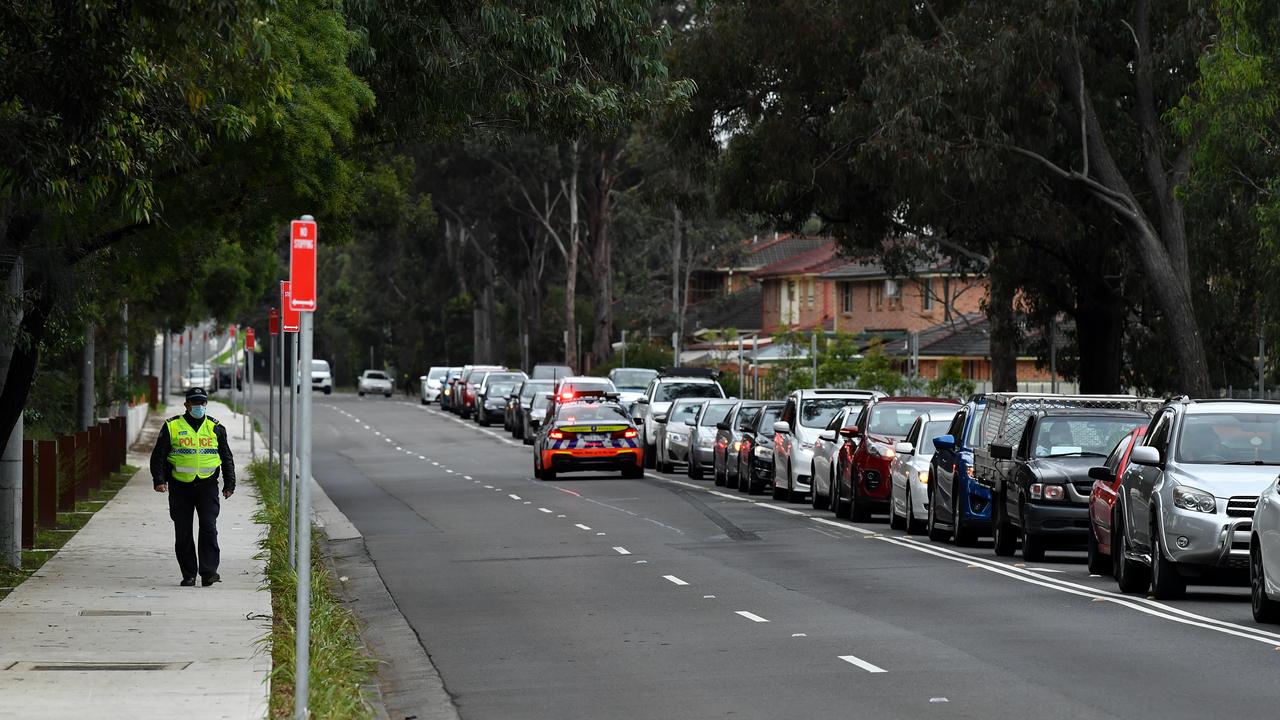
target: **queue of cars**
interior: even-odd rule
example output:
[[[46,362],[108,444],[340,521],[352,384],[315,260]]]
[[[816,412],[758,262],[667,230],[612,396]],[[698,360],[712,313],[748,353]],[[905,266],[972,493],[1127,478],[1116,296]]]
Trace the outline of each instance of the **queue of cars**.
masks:
[[[810,505],[859,522],[884,514],[893,528],[966,547],[989,535],[995,554],[1038,561],[1055,549],[1085,549],[1090,573],[1114,576],[1120,591],[1170,599],[1183,595],[1189,584],[1249,584],[1254,617],[1262,623],[1280,620],[1280,402],[1179,398],[1164,400],[1125,395],[981,394],[969,398],[897,397],[856,389],[796,389],[780,401],[728,398],[712,372],[697,369],[615,370],[608,378],[575,376],[565,367],[537,367],[530,375],[496,366],[431,369],[439,387],[424,384],[423,399],[484,424],[502,420],[504,429],[534,448],[534,475],[548,481],[567,471],[611,471],[640,478],[647,466],[667,474],[681,469],[696,480],[709,474],[714,485]]]

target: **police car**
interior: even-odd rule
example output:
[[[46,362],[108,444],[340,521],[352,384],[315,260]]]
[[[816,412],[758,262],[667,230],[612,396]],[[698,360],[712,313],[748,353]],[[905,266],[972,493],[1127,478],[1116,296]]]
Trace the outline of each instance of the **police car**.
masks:
[[[638,431],[625,410],[615,399],[605,396],[581,396],[571,400],[559,402],[540,428],[534,444],[534,476],[552,482],[560,472],[595,471],[621,471],[624,478],[638,478],[644,475],[644,459]]]

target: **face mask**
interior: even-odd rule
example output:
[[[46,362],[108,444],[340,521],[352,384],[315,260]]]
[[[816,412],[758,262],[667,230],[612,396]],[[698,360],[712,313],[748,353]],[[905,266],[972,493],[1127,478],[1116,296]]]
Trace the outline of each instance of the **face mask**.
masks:
[[[190,408],[190,414],[193,418],[198,419],[203,418],[205,415],[206,408],[202,405],[195,405]]]

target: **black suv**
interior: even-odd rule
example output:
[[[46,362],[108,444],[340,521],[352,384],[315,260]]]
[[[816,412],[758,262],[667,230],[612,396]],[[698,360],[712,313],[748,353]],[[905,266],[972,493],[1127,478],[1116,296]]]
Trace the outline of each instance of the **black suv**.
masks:
[[[780,401],[764,405],[756,415],[754,421],[743,429],[739,454],[738,475],[738,489],[750,495],[759,494],[772,485],[774,477],[773,444],[773,424],[779,420],[784,406]]]
[[[1147,424],[1151,418],[1143,411],[1075,408],[1043,410],[1032,413],[1025,426],[1018,447],[992,443],[990,450],[992,458],[1014,461],[994,503],[994,544],[997,555],[1012,556],[1020,537],[1024,560],[1035,561],[1042,559],[1048,544],[1084,545],[1089,532],[1088,505],[1093,483],[1088,470],[1107,457],[1118,442],[1136,428]]]

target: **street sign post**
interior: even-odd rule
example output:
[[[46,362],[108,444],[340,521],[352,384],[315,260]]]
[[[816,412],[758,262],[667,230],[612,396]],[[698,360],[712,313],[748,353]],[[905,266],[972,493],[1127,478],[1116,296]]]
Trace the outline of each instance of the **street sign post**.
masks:
[[[269,336],[268,341],[269,396],[268,411],[268,472],[273,470],[272,465],[275,461],[275,420],[276,408],[275,391],[277,370],[276,369],[276,353],[277,337],[279,333],[279,311],[274,307],[269,310],[268,321]]]
[[[250,414],[253,405],[254,383],[254,353],[256,349],[255,333],[254,328],[250,327],[246,330],[245,337],[246,367],[248,400],[245,406],[245,414],[247,418]],[[249,422],[248,429],[250,444],[250,461],[256,454],[256,432],[254,432],[253,423]]]
[[[311,377],[314,313],[316,306],[316,264],[317,238],[316,223],[310,215],[306,215],[291,224],[291,308],[301,312],[299,365],[300,383],[300,415],[301,419],[299,491],[298,517],[307,527],[298,531],[297,596],[296,600],[295,691],[294,715],[296,720],[306,720],[309,689],[310,623],[311,535],[310,531],[311,499],[310,489],[312,432],[311,415],[312,396]]]

